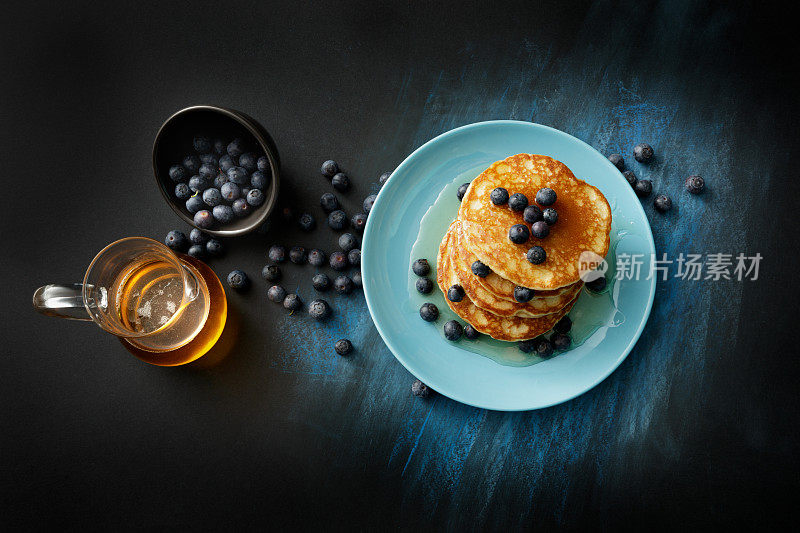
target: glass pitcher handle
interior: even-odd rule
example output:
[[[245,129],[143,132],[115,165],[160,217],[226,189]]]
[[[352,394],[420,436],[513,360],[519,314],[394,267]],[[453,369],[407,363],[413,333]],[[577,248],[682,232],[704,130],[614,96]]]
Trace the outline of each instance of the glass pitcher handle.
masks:
[[[33,305],[36,311],[45,315],[74,320],[79,320],[88,321],[92,320],[84,305],[82,294],[83,284],[51,284],[38,288],[33,295]]]

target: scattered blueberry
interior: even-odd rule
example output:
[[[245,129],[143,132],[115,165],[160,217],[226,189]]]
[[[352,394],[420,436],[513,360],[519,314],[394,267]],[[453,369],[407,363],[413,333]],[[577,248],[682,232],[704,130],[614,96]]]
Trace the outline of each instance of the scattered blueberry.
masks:
[[[226,146],[225,142],[221,139],[215,139],[213,145],[212,149],[214,154],[218,157],[220,157],[226,154]]]
[[[348,252],[358,247],[358,241],[356,237],[351,233],[344,233],[339,237],[338,242],[340,247],[344,252]]]
[[[414,396],[422,398],[428,398],[431,394],[431,389],[421,381],[417,379],[412,384],[411,389]]]
[[[329,316],[331,312],[331,309],[329,305],[325,300],[321,299],[316,299],[309,304],[308,311],[311,316],[316,319],[323,319]]]
[[[479,277],[484,278],[488,276],[492,272],[491,268],[482,262],[476,259],[471,265],[471,270],[473,274]]]
[[[638,181],[637,178],[633,172],[629,170],[628,170],[624,172],[623,171],[623,175],[631,187],[634,187]]]
[[[244,217],[250,214],[252,210],[252,206],[248,203],[246,199],[242,198],[237,198],[233,203],[231,207],[234,215],[238,217]]]
[[[669,196],[661,194],[658,194],[654,200],[654,206],[657,211],[664,213],[668,211],[672,208],[672,202]]]
[[[326,255],[322,250],[316,249],[311,249],[308,254],[308,261],[312,266],[319,267],[325,264],[326,259]]]
[[[508,191],[504,188],[496,188],[491,191],[490,196],[491,202],[495,205],[502,205],[506,204],[509,200],[509,195]]]
[[[373,194],[368,196],[367,196],[363,202],[363,209],[366,214],[369,214],[376,199],[377,195]]]
[[[608,159],[618,170],[622,171],[624,168],[624,159],[622,155],[617,153],[614,153],[610,155],[609,154]]]
[[[184,158],[182,163],[183,165],[190,175],[197,173],[199,169],[201,163],[199,157],[195,155],[189,155]]]
[[[194,137],[193,142],[193,146],[195,150],[199,153],[204,154],[211,151],[212,147],[211,140],[207,137],[198,135]]]
[[[176,230],[171,230],[166,236],[165,240],[165,244],[171,249],[179,252],[183,252],[189,248],[189,242],[186,236],[183,232]]]
[[[283,307],[288,310],[293,311],[300,309],[302,306],[302,301],[298,295],[294,293],[289,293],[285,298],[283,302]]]
[[[276,263],[282,263],[286,261],[286,250],[284,246],[278,245],[274,245],[270,247],[268,252],[268,256],[270,260]]]
[[[518,342],[518,349],[524,353],[529,353],[533,352],[535,348],[538,341],[538,338],[532,339],[525,340]]]
[[[178,183],[175,187],[175,195],[177,199],[182,200],[186,200],[193,194],[189,187],[186,183]]]
[[[314,218],[311,214],[307,213],[303,213],[298,220],[299,227],[304,231],[309,232],[315,228],[316,222]]]
[[[593,292],[597,293],[601,292],[606,288],[607,282],[604,276],[585,283],[586,288]]]
[[[465,183],[464,183],[458,187],[456,195],[459,201],[462,201],[465,194],[470,184],[469,182]]]
[[[235,166],[235,162],[231,156],[226,154],[219,158],[219,169],[227,174],[228,170],[229,170]]]
[[[207,234],[196,228],[193,228],[190,232],[189,239],[192,244],[196,244],[205,245],[208,241],[210,237]]]
[[[704,180],[701,176],[697,175],[690,175],[686,180],[685,187],[690,193],[695,194],[700,194],[704,189]]]
[[[250,183],[251,187],[258,189],[262,189],[262,190],[266,189],[267,183],[267,178],[262,171],[256,171],[251,174]]]
[[[259,172],[265,173],[270,169],[270,165],[269,160],[266,156],[261,156],[257,161],[257,168]]]
[[[321,169],[321,173],[325,176],[330,179],[339,172],[339,168],[336,162],[332,160],[327,160],[322,164]]]
[[[378,181],[381,188],[385,183],[386,183],[391,175],[391,172],[383,172],[385,173],[381,174]]]
[[[236,184],[231,182],[227,182],[223,184],[220,190],[222,196],[226,201],[231,202],[241,197],[241,191],[240,187]]]
[[[335,210],[328,215],[328,223],[329,227],[335,230],[340,230],[344,229],[347,221],[347,217],[344,211],[340,210]]]
[[[246,194],[246,200],[249,205],[253,207],[257,207],[263,204],[265,200],[265,197],[261,189],[256,188],[250,190]]]
[[[326,213],[330,213],[340,208],[339,202],[336,196],[332,193],[326,192],[320,198],[320,204],[323,209]]]
[[[643,198],[649,196],[652,192],[652,182],[649,180],[638,180],[634,187],[634,191],[638,197]]]
[[[195,213],[193,219],[195,225],[200,228],[204,229],[208,229],[212,227],[214,219],[211,212],[207,210],[203,209]]]
[[[219,205],[223,202],[223,198],[221,193],[219,189],[213,188],[208,188],[203,192],[202,196],[204,203],[210,207],[214,207]]]
[[[433,289],[433,282],[429,278],[421,277],[416,280],[415,285],[417,291],[422,294],[430,294]]]
[[[293,210],[290,206],[286,206],[281,209],[280,214],[283,220],[288,221],[290,221],[289,222],[293,220],[295,215]]]
[[[557,211],[553,208],[546,208],[543,212],[543,219],[546,224],[550,226],[554,225],[558,219],[558,215]]]
[[[362,286],[362,278],[361,273],[357,271],[351,275],[351,279],[352,279],[355,286],[359,288],[363,287]]]
[[[292,263],[297,264],[304,264],[307,260],[307,253],[304,247],[300,246],[295,246],[290,249],[289,254],[289,258]]]
[[[548,236],[550,231],[550,227],[547,223],[542,220],[534,223],[531,227],[531,233],[535,238],[542,239]]]
[[[209,163],[202,163],[198,170],[198,175],[205,177],[209,182],[213,182],[218,173],[218,169],[216,165],[213,165]]]
[[[206,250],[209,254],[209,255],[217,257],[223,255],[224,251],[224,247],[221,241],[214,239],[210,239],[206,244]]]
[[[539,338],[535,345],[536,352],[538,356],[545,358],[551,356],[553,353],[553,346],[551,342],[545,338]]]
[[[454,284],[448,289],[447,294],[447,298],[452,302],[461,302],[465,295],[465,292],[462,286],[458,284]]]
[[[355,267],[360,265],[361,257],[361,249],[355,248],[348,252],[348,261],[350,265]]]
[[[251,152],[241,155],[238,161],[239,166],[242,167],[251,173],[257,171],[257,155]]]
[[[534,246],[528,250],[526,254],[526,257],[529,262],[533,264],[539,264],[543,263],[546,259],[546,253],[544,249],[540,246]]]
[[[509,240],[513,243],[519,244],[523,244],[529,240],[530,234],[527,226],[523,224],[514,224],[509,230]]]
[[[524,194],[520,193],[515,193],[510,196],[508,203],[509,207],[514,211],[523,211],[527,207],[529,203],[527,198]]]
[[[463,333],[463,327],[460,323],[455,320],[450,320],[445,323],[443,327],[444,334],[446,339],[451,341],[455,341],[459,340]]]
[[[220,224],[224,224],[228,223],[232,221],[234,217],[234,213],[231,206],[225,205],[218,205],[212,208],[212,212],[214,219],[218,221]]]
[[[187,199],[185,203],[186,208],[191,214],[195,214],[206,206],[201,196],[199,195],[194,195]]]
[[[351,341],[347,339],[339,339],[335,344],[334,348],[337,354],[341,356],[346,356],[352,352],[353,348]]]
[[[250,183],[250,178],[247,170],[240,166],[234,166],[227,171],[228,180],[238,185],[242,186],[246,185]]]
[[[425,302],[420,308],[419,312],[422,319],[429,322],[433,322],[437,320],[439,315],[439,311],[435,304],[429,302]]]
[[[267,294],[269,300],[275,303],[282,303],[286,296],[287,292],[282,286],[278,285],[273,285],[268,289]]]
[[[572,322],[569,316],[565,315],[554,325],[553,329],[556,333],[560,333],[565,334],[569,332],[572,326]]]
[[[249,279],[246,274],[246,273],[240,270],[234,270],[227,275],[227,281],[230,287],[237,290],[241,290],[246,288],[249,284]]]
[[[341,271],[347,268],[348,264],[348,260],[346,254],[340,251],[336,251],[332,253],[331,252],[329,260],[330,267],[337,271]]]
[[[186,180],[187,175],[187,171],[183,166],[179,165],[174,165],[170,167],[168,174],[170,178],[175,182],[182,182]]]
[[[350,187],[350,181],[347,175],[343,173],[339,172],[333,176],[331,181],[332,185],[337,191],[342,192],[346,192]]]
[[[194,244],[189,247],[188,253],[192,257],[203,260],[206,256],[206,250],[204,245]]]
[[[335,278],[334,283],[334,288],[338,293],[343,294],[349,294],[353,291],[354,287],[353,283],[351,279],[345,275],[340,275]]]
[[[524,287],[520,286],[516,286],[513,293],[514,298],[517,302],[521,303],[525,303],[530,301],[533,297],[535,291],[531,289]]]
[[[213,179],[209,179],[208,177],[199,175],[195,175],[190,178],[188,183],[191,190],[197,192],[201,192],[210,187],[213,182]]]
[[[322,273],[317,273],[312,277],[312,282],[314,289],[321,292],[326,291],[330,288],[331,284],[330,278],[326,274]]]
[[[524,209],[523,213],[523,217],[524,221],[530,224],[543,220],[543,211],[538,206],[534,205],[529,205]]]
[[[356,213],[351,219],[351,225],[353,229],[359,232],[363,232],[366,225],[367,220],[367,216],[363,213]]]
[[[267,264],[269,265],[264,266],[261,273],[263,278],[268,281],[278,281],[282,278],[282,273],[279,266],[271,264]]]
[[[233,158],[237,158],[241,156],[244,151],[244,142],[240,139],[235,139],[229,143],[227,147],[227,153]]]
[[[431,269],[429,263],[427,259],[422,258],[415,260],[412,264],[412,270],[415,275],[420,276],[426,276],[430,273]]]
[[[541,206],[548,206],[552,205],[556,202],[557,198],[556,192],[552,189],[547,187],[538,190],[536,196],[536,202]]]
[[[477,339],[480,335],[480,331],[479,333],[472,325],[468,324],[464,327],[464,336],[468,339],[473,340]]]
[[[640,143],[635,146],[633,152],[635,158],[638,162],[643,163],[649,163],[652,159],[654,155],[654,150],[649,144],[645,143]]]
[[[569,336],[565,334],[560,333],[556,333],[551,336],[551,341],[552,345],[556,350],[563,351],[567,350],[571,344],[571,340]]]

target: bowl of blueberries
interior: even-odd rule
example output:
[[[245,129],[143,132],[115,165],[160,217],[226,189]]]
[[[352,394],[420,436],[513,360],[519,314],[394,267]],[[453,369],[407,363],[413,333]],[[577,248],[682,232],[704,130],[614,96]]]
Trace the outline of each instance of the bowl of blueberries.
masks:
[[[278,197],[280,166],[278,153],[274,142],[266,130],[252,118],[238,111],[212,106],[194,106],[180,110],[165,121],[155,139],[153,150],[153,165],[155,177],[162,195],[175,212],[188,224],[214,236],[228,237],[246,234],[263,225],[274,208]]]

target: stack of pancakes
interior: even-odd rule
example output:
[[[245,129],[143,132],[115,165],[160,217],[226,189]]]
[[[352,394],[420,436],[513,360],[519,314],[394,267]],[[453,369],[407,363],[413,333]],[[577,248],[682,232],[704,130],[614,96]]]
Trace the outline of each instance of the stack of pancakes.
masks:
[[[452,310],[477,330],[499,340],[514,341],[530,339],[547,332],[570,310],[580,294],[583,284],[579,275],[579,256],[586,250],[605,258],[610,243],[611,211],[608,202],[598,189],[576,178],[563,163],[543,155],[519,154],[493,164],[471,182],[463,198],[456,220],[451,224],[440,245],[437,260],[437,282],[445,296],[452,285],[461,285],[466,295],[459,303],[445,299]],[[496,206],[490,200],[491,190],[504,187],[509,194],[523,193],[532,203],[539,189],[549,187],[557,193],[557,201],[552,207],[558,211],[558,222],[550,228],[550,234],[542,239],[531,237],[526,244],[514,244],[508,239],[509,228],[515,224],[524,224],[522,213],[511,210],[507,204]],[[537,265],[526,260],[526,251],[537,244],[546,250],[546,261]],[[513,298],[516,285],[534,289],[534,298],[521,304]],[[492,272],[484,278],[473,274],[471,266],[477,260],[491,268]]]

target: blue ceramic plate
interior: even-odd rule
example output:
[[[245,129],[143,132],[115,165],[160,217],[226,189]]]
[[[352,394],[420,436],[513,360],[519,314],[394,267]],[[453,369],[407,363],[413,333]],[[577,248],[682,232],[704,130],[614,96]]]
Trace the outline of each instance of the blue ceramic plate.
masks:
[[[454,191],[458,183],[470,181],[493,162],[518,153],[543,153],[564,162],[576,176],[601,189],[612,207],[612,251],[609,256],[613,276],[613,256],[642,253],[645,266],[654,255],[654,241],[641,203],[619,171],[602,155],[583,142],[563,132],[537,124],[514,121],[490,121],[463,126],[436,137],[417,149],[396,169],[379,194],[371,212],[362,245],[362,270],[366,300],[377,329],[392,353],[411,373],[440,393],[458,401],[478,407],[499,410],[528,410],[546,407],[572,399],[597,385],[622,362],[635,344],[649,316],[655,292],[655,279],[617,279],[605,295],[590,294],[585,290],[571,312],[574,334],[581,337],[572,349],[530,366],[508,366],[481,354],[481,347],[500,343],[490,340],[448,342],[441,334],[443,323],[451,317],[438,288],[427,298],[414,292],[409,263],[423,217],[445,188],[442,199],[451,215],[444,220],[428,217],[425,229],[442,237],[459,206]],[[422,321],[417,310],[425,300],[436,302],[442,315],[434,324]],[[601,321],[590,328],[586,323],[601,317]],[[427,258],[435,265],[435,251]]]

